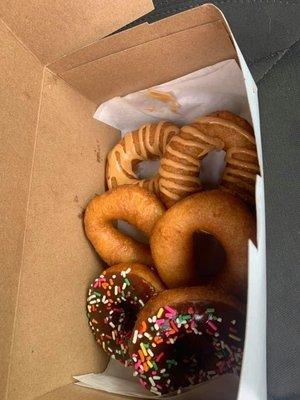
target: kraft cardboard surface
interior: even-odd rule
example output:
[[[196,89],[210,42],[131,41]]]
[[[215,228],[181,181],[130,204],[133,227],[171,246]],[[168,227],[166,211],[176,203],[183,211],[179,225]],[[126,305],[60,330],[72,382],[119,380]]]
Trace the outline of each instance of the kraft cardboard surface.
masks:
[[[0,0],[0,16],[29,49],[45,64],[52,62],[59,58],[93,42],[109,34],[123,26],[149,12],[154,8],[151,0],[100,0],[96,1],[90,0],[70,0],[66,1],[54,0],[29,0],[25,2],[21,0]]]
[[[102,391],[96,391],[89,388],[84,388],[73,384],[69,384],[58,389],[52,392],[48,393],[41,397],[35,400],[129,400],[133,397],[115,395],[110,393],[106,393]]]
[[[222,22],[214,22],[192,28],[148,42],[89,63],[61,74],[62,78],[76,88],[87,97],[98,104],[115,96],[122,95],[165,82],[220,61],[236,57],[236,53],[226,30]]]
[[[81,65],[95,60],[121,51],[158,38],[193,27],[205,24],[209,22],[213,22],[220,19],[220,12],[215,8],[207,5],[195,8],[179,14],[177,14],[151,24],[146,23],[110,36],[103,39],[62,58],[49,66],[52,71],[57,73],[61,73]]]
[[[113,37],[99,40],[104,36],[153,8],[151,0],[134,0],[68,1],[0,0],[0,15],[14,33],[0,24],[0,92],[1,188],[6,200],[0,203],[2,227],[1,232],[0,331],[0,398],[7,400],[99,400],[127,398],[78,387],[72,384],[72,376],[102,371],[108,361],[91,334],[84,314],[87,285],[102,268],[100,260],[84,236],[82,224],[83,211],[92,194],[104,192],[105,156],[120,136],[114,129],[91,118],[98,104],[110,98],[162,83],[215,63],[237,56],[224,24],[219,19],[220,12],[212,6],[202,7],[151,25],[144,25]],[[239,399],[250,398],[253,394],[260,399],[266,398],[265,393],[265,315],[261,312],[258,318],[248,321],[248,353],[242,373]],[[38,58],[44,63],[51,63],[68,83],[53,75],[38,62]],[[250,342],[251,337],[257,339],[260,346],[259,357],[249,357],[254,342]],[[265,252],[258,253],[257,265],[261,265],[264,273]],[[255,286],[265,293],[265,282],[259,275]],[[258,98],[251,82],[248,91],[257,97],[253,100],[249,97],[250,107]],[[75,54],[56,63],[57,59],[69,53]],[[254,121],[256,133],[260,122],[258,116]],[[247,73],[242,63],[243,73],[247,83]],[[27,46],[27,51],[16,36]],[[266,241],[263,235],[261,249]]]
[[[0,164],[1,176],[0,219],[1,223],[0,236],[1,249],[0,254],[0,354],[0,398],[4,399],[9,363],[10,347],[12,335],[22,255],[24,231],[26,222],[26,213],[31,169],[42,79],[42,67],[32,55],[19,43],[2,22],[0,22]]]
[[[106,152],[113,146],[117,139],[116,131],[94,120],[92,116],[96,106],[76,92],[60,79],[46,71],[43,90],[27,219],[27,228],[24,246],[24,257],[21,276],[14,341],[11,360],[11,372],[8,394],[8,400],[29,400],[71,382],[73,374],[96,370],[101,371],[106,363],[106,359],[99,349],[89,330],[84,311],[88,284],[101,269],[100,261],[84,236],[82,224],[82,213],[89,198],[95,193],[104,191],[104,165]]]

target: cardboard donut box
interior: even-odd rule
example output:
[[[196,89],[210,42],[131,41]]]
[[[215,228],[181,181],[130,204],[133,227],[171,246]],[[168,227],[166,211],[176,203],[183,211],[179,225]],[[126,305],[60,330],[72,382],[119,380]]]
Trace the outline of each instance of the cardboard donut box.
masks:
[[[83,212],[88,201],[94,194],[105,191],[105,162],[107,153],[119,139],[119,131],[92,118],[97,106],[108,99],[163,83],[191,72],[227,59],[236,59],[243,73],[256,137],[261,173],[256,182],[257,222],[257,246],[249,242],[249,277],[245,351],[238,392],[231,396],[240,400],[266,399],[265,322],[266,313],[265,284],[265,222],[262,157],[257,90],[248,68],[223,15],[215,6],[208,4],[170,17],[151,24],[145,23],[113,35],[109,34],[154,9],[151,0],[45,1],[0,0],[0,89],[1,175],[0,350],[0,398],[7,400],[47,400],[66,399],[79,400],[125,398],[120,396],[74,385],[72,376],[105,370],[108,359],[100,350],[89,330],[84,310],[88,284],[99,272],[99,259],[85,238],[82,226]]]

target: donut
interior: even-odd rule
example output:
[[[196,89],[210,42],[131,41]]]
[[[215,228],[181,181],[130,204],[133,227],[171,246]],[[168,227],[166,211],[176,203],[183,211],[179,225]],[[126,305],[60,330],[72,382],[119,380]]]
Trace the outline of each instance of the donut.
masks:
[[[220,269],[214,279],[225,290],[244,299],[247,285],[247,264],[248,240],[255,242],[256,232],[256,223],[253,215],[249,208],[243,201],[227,192],[219,189],[194,194],[177,203],[167,211],[157,222],[153,230],[150,240],[151,251],[159,275],[167,287],[172,288],[190,286],[204,283],[204,279],[199,272],[199,262],[195,259],[193,251],[193,235],[197,232],[205,232],[213,236],[220,244],[224,250],[226,258],[225,264]]]
[[[210,151],[223,148],[224,144],[222,140],[204,135],[199,129],[192,129],[187,132],[182,128],[179,133],[171,139],[167,146],[164,154],[161,160],[158,175],[159,195],[164,204],[168,208],[183,198],[201,190],[201,186],[199,176],[201,161]]]
[[[243,308],[235,299],[216,288],[209,286],[165,290],[151,299],[139,313],[135,325],[129,349],[134,365],[134,375],[138,377],[143,386],[155,394],[160,395],[176,391],[180,393],[182,388],[201,383],[226,373],[232,373],[239,374],[241,367],[243,351],[245,318]]]
[[[210,117],[215,117],[219,118],[235,123],[236,125],[252,134],[254,137],[254,133],[253,128],[247,120],[229,111],[225,110],[221,110],[215,112],[208,115]]]
[[[110,267],[94,280],[89,289],[87,300],[87,315],[89,320],[89,324],[96,340],[109,355],[126,365],[130,365],[130,357],[128,353],[128,344],[134,326],[138,311],[146,304],[149,299],[164,288],[158,276],[145,265],[124,263]]]
[[[89,203],[85,211],[84,222],[85,231],[88,238],[102,259],[109,265],[113,265],[124,262],[135,262],[153,266],[153,262],[149,246],[139,242],[119,231],[114,224],[116,220],[124,220],[137,228],[149,237],[156,221],[164,214],[164,207],[155,195],[145,189],[138,186],[124,185],[111,190],[101,195],[95,196]]]
[[[157,124],[149,124],[141,126],[138,130],[125,134],[121,141],[114,147],[108,155],[106,171],[107,183],[109,189],[125,184],[133,184],[138,185],[152,191],[157,192],[158,186],[158,177],[156,176],[150,179],[140,179],[137,173],[137,166],[141,161],[158,159],[162,157],[167,144],[172,137],[179,132],[179,128],[171,122],[162,121]]]
[[[175,203],[191,194],[201,190],[201,183],[199,179],[199,174],[202,160],[211,150],[222,149],[226,152],[226,166],[221,181],[221,186],[232,193],[239,196],[248,203],[254,204],[255,185],[256,175],[259,171],[254,134],[246,130],[229,119],[228,114],[224,113],[220,113],[224,118],[212,117],[203,117],[199,119],[194,123],[182,127],[180,133],[171,139],[162,158],[159,171],[159,185],[160,197],[165,205],[169,207]],[[241,125],[245,125],[240,119],[234,119]]]
[[[260,173],[256,148],[255,139],[253,135],[253,131],[243,129],[237,124],[220,118],[210,117],[203,117],[196,121],[197,128],[207,135],[219,138],[224,141],[224,149],[226,153],[225,161],[226,165],[224,172],[221,179],[221,186],[233,194],[238,196],[251,205],[255,205],[255,187],[256,175]]]

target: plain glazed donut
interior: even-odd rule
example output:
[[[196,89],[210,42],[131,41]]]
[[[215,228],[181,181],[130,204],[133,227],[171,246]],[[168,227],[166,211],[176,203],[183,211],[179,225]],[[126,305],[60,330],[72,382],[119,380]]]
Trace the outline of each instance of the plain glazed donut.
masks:
[[[166,212],[157,222],[151,235],[150,242],[153,258],[159,275],[167,287],[171,288],[192,286],[203,283],[203,277],[200,276],[193,252],[193,236],[195,232],[203,231],[213,235],[223,247],[226,255],[226,262],[222,269],[215,278],[226,291],[244,298],[247,285],[247,263],[248,241],[250,239],[255,242],[256,232],[255,218],[245,203],[238,198],[225,191],[219,189],[195,194],[177,203]]]
[[[116,188],[101,195],[97,195],[91,200],[86,209],[84,219],[85,232],[97,252],[108,265],[113,265],[124,262],[135,262],[153,266],[153,262],[149,246],[139,242],[117,230],[113,223],[118,220],[123,220],[133,225],[149,237],[156,222],[164,213],[164,207],[154,194],[138,186],[124,185]]]
[[[186,288],[166,290],[151,299],[139,313],[134,329],[130,347],[130,351],[134,364],[135,371],[134,375],[139,377],[141,384],[150,391],[158,395],[177,391],[179,394],[182,388],[201,383],[226,373],[232,373],[239,374],[242,362],[245,320],[242,307],[232,298],[219,289],[211,287],[193,287]]]
[[[121,141],[112,149],[107,158],[107,167],[106,172],[108,188],[110,189],[125,184],[135,184],[145,188],[151,191],[157,192],[158,186],[158,175],[150,179],[140,179],[136,172],[137,166],[141,161],[158,159],[162,157],[167,144],[172,137],[179,132],[179,128],[171,122],[162,121],[157,124],[149,124],[141,126],[138,130],[125,134]]]
[[[156,274],[146,266],[138,264],[121,264],[107,268],[92,284],[88,292],[87,305],[87,314],[91,328],[96,340],[111,357],[120,361],[126,365],[130,365],[130,358],[128,354],[128,342],[131,336],[138,312],[151,297],[164,288],[162,283]]]
[[[194,123],[182,127],[180,133],[170,140],[162,159],[159,171],[159,183],[160,197],[168,208],[178,201],[186,197],[190,194],[201,190],[201,183],[199,179],[199,174],[202,160],[209,151],[216,149],[223,149],[226,153],[226,166],[220,185],[249,203],[254,204],[255,185],[256,175],[259,171],[256,149],[254,133],[240,127],[246,125],[241,118],[226,112],[219,112],[224,118],[210,117],[204,117],[199,119]],[[232,118],[241,125],[232,122]]]

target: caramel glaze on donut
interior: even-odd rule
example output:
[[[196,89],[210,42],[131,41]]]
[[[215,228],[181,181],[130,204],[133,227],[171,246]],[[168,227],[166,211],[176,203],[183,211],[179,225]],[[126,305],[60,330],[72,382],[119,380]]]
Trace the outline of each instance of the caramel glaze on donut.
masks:
[[[120,361],[126,365],[130,365],[130,358],[128,354],[128,344],[137,316],[138,311],[146,304],[149,299],[164,288],[162,283],[157,275],[151,271],[149,267],[139,264],[124,263],[110,267],[106,270],[92,283],[88,292],[87,305],[87,315],[89,319],[89,324],[96,340],[111,357]]]
[[[228,190],[233,194],[238,196],[248,203],[255,204],[255,187],[256,175],[260,173],[255,142],[255,138],[252,132],[241,128],[235,123],[218,118],[212,117],[203,117],[196,120],[196,128],[208,136],[221,139],[224,143],[224,149],[226,152],[226,159],[225,157],[226,166],[221,181],[221,186]]]
[[[201,183],[199,179],[199,174],[202,160],[206,154],[215,149],[222,149],[226,151],[226,167],[222,177],[221,185],[234,194],[239,196],[249,203],[254,204],[255,180],[259,169],[254,136],[242,119],[227,112],[220,112],[226,119],[208,116],[199,119],[194,123],[182,127],[180,133],[171,139],[167,147],[159,169],[159,183],[160,197],[166,206],[169,207],[175,203],[191,194],[201,190]],[[248,130],[240,127],[246,125]],[[234,119],[240,126],[232,122]]]
[[[217,148],[222,149],[224,145],[223,141],[217,138],[213,138],[203,134],[200,130],[192,128],[190,129],[182,129],[179,134],[175,136],[171,139],[161,160],[159,171],[159,195],[164,204],[168,207],[170,207],[181,199],[188,196],[193,193],[201,190],[201,186],[199,178],[199,173],[202,159],[211,151]]]
[[[249,238],[255,242],[256,230],[255,218],[245,203],[238,198],[225,191],[219,189],[195,194],[177,203],[172,207],[157,221],[150,239],[150,243],[153,257],[158,273],[167,287],[172,288],[190,286],[203,283],[205,278],[200,276],[193,252],[193,234],[202,230],[214,236],[222,246],[226,255],[225,265],[213,280],[227,291],[245,299],[247,283],[247,264],[248,242]]]
[[[221,110],[215,112],[208,115],[210,117],[215,117],[223,119],[234,123],[241,128],[247,131],[252,135],[254,136],[254,132],[253,128],[247,120],[229,111],[225,110]]]
[[[85,212],[84,222],[86,235],[102,258],[109,266],[123,262],[135,262],[153,266],[153,261],[149,246],[139,242],[117,230],[113,223],[118,220],[123,220],[133,225],[149,237],[156,222],[164,213],[164,207],[154,194],[141,187],[129,185],[124,185],[111,190],[101,195],[95,196],[88,205]]]
[[[108,155],[106,172],[108,188],[110,189],[125,184],[135,184],[145,188],[151,191],[157,192],[158,186],[158,177],[156,176],[151,179],[139,179],[136,170],[138,163],[145,160],[152,160],[161,158],[165,150],[167,144],[172,137],[179,132],[179,128],[171,122],[162,121],[157,124],[149,124],[141,126],[138,130],[125,134],[121,141],[114,147]]]
[[[134,375],[138,376],[142,385],[152,392],[158,395],[164,394],[206,381],[226,373],[234,373],[239,374],[242,361],[245,319],[243,307],[233,298],[216,287],[210,286],[196,287],[166,290],[153,297],[139,313],[134,329],[129,349],[134,363],[135,371]]]

